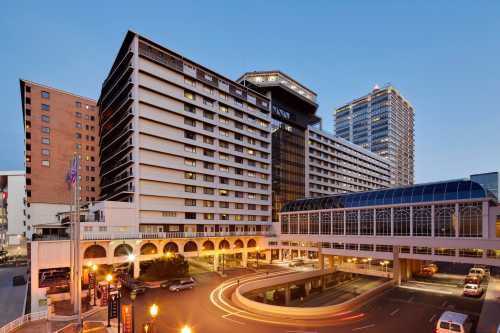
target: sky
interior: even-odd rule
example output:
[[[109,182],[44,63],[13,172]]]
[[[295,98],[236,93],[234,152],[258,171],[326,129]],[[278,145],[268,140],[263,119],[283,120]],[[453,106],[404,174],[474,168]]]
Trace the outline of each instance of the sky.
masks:
[[[127,31],[131,29],[227,77],[235,79],[246,71],[279,69],[317,93],[319,106],[318,115],[323,118],[323,130],[333,131],[333,112],[335,108],[370,91],[375,84],[392,83],[415,107],[415,134],[416,182],[423,182],[467,177],[474,173],[500,170],[500,1],[467,0],[396,1],[261,1],[102,1],[19,1],[3,2],[0,12],[0,95],[2,102],[0,109],[0,170],[23,169],[23,133],[19,86],[20,78],[42,83],[81,95],[95,98]]]

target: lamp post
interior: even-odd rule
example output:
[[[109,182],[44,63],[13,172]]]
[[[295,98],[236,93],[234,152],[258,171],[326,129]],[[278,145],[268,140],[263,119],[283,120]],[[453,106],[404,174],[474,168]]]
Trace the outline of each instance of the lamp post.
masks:
[[[260,257],[259,252],[260,248],[258,245],[256,248],[256,256],[257,270],[259,267],[259,255]]]
[[[370,270],[371,266],[371,264],[372,258],[369,258],[367,259],[368,263],[368,270]]]
[[[110,320],[110,286],[112,279],[113,278],[111,274],[107,274],[106,276],[107,286],[107,294],[108,300],[107,298],[108,312],[108,320],[107,327],[111,327]]]
[[[93,266],[92,264],[92,270],[94,278],[93,288],[94,292],[93,297],[93,306],[96,306],[96,302],[97,286],[97,279],[96,281],[97,275],[96,276],[98,267],[95,263]]]
[[[135,333],[135,327],[134,310],[134,302],[137,296],[135,290],[132,290],[130,293],[131,305],[131,309],[132,327],[132,333]]]
[[[149,309],[149,313],[152,319],[151,324],[151,326],[153,333],[155,333],[154,330],[154,325],[155,319],[158,314],[159,310],[158,306],[156,304],[152,304]]]

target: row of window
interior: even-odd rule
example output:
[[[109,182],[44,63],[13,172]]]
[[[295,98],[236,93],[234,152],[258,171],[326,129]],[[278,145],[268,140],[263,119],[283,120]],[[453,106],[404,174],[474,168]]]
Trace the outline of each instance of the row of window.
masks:
[[[233,221],[245,221],[245,220],[254,222],[257,221],[257,216],[253,215],[243,215],[235,214],[237,215],[223,214],[218,214],[219,220],[226,221],[232,220]],[[214,220],[215,218],[215,214],[211,213],[202,213],[204,214],[199,213],[199,214],[192,212],[185,212],[184,214],[184,218],[193,220],[197,219],[198,214],[203,216],[203,220]],[[267,216],[260,216],[259,219],[261,222],[265,222],[269,221],[269,217]]]
[[[269,175],[268,174],[253,172],[255,171],[246,170],[246,176],[248,177],[255,178],[259,177],[260,179],[265,180],[269,179]],[[192,167],[196,167],[197,163],[197,161],[192,159],[184,159],[184,165]],[[214,164],[209,162],[203,162],[203,166],[207,169],[214,170]],[[230,169],[229,167],[223,165],[219,165],[219,170],[228,173]],[[242,169],[240,175],[244,175],[243,171]]]
[[[246,206],[248,210],[257,210],[257,207],[260,206],[260,210],[263,211],[268,211],[269,209],[268,205],[264,205],[248,204],[246,205],[242,203],[232,203],[224,201],[219,201],[218,204],[219,208],[223,208],[230,209],[228,208],[241,209],[245,209],[245,205]],[[194,207],[198,205],[198,200],[194,199],[185,199],[185,206],[187,206]],[[215,201],[207,200],[202,200],[202,203],[203,207],[214,207],[215,205]]]
[[[236,186],[244,187],[245,183],[245,182],[241,180],[237,179],[231,179],[224,177],[219,177],[219,183],[229,185],[233,184]],[[184,178],[187,179],[192,180],[196,180],[198,176],[202,176],[195,173],[186,171],[184,174]],[[215,176],[203,174],[203,181],[208,182],[215,182]],[[253,182],[247,182],[247,187],[250,188],[257,188],[257,183]],[[267,190],[270,186],[266,184],[259,184],[261,190]]]
[[[255,199],[259,198],[261,200],[266,201],[269,199],[269,195],[261,194],[260,195],[253,193],[247,193],[236,191],[231,191],[224,189],[220,189],[217,191],[219,196],[229,197],[232,192],[235,198],[242,198]],[[202,189],[202,193],[208,195],[215,195],[217,190],[213,188],[203,187]],[[190,193],[197,193],[197,187],[190,185],[185,185],[185,192]]]
[[[434,205],[434,219],[431,206],[400,207],[394,208],[367,209],[343,211],[332,211],[317,213],[281,214],[281,230],[283,234],[327,234],[340,235],[393,236],[460,237],[468,237],[475,238],[482,237],[482,203],[472,203],[468,204],[460,204],[458,213],[454,205]]]

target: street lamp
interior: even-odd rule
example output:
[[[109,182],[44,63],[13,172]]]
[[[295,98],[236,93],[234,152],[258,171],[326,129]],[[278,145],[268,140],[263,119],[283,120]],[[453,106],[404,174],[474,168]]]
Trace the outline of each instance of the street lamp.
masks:
[[[134,302],[136,298],[137,295],[134,289],[130,292],[131,306],[131,310],[132,328],[132,333],[136,332],[135,331],[135,327],[134,310]]]
[[[165,255],[166,255],[167,258],[170,258],[172,254],[170,251],[167,251]]]
[[[257,270],[259,267],[259,255],[260,257],[259,252],[260,248],[258,245],[256,248],[256,256]]]
[[[154,333],[154,323],[155,319],[158,314],[159,310],[159,308],[156,304],[152,304],[149,309],[149,313],[152,319],[151,323],[151,327]]]
[[[111,327],[110,320],[110,308],[109,304],[110,298],[110,285],[113,278],[111,274],[107,274],[105,278],[107,282],[107,294],[108,312],[108,322],[107,327]]]
[[[192,330],[188,325],[184,325],[181,330],[180,332],[183,333],[191,333],[192,331]]]
[[[367,259],[368,261],[368,270],[370,270],[371,266],[372,257],[371,259],[371,257]]]
[[[93,306],[96,306],[96,302],[97,286],[97,273],[98,266],[95,264],[92,265],[92,270],[94,279],[93,290],[94,290],[93,301]]]

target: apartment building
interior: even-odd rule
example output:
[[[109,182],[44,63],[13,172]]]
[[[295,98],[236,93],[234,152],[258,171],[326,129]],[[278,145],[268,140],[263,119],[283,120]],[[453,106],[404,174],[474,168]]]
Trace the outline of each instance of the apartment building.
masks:
[[[4,248],[12,255],[22,255],[26,254],[26,218],[24,213],[25,207],[25,176],[24,171],[0,171],[0,249]]]
[[[56,214],[61,211],[67,211],[72,200],[71,190],[66,178],[71,160],[76,153],[81,157],[80,173],[81,177],[81,187],[80,198],[82,203],[95,201],[99,195],[98,169],[99,171],[98,152],[99,131],[98,124],[98,114],[95,100],[26,80],[20,80],[20,84],[23,118],[25,133],[25,163],[26,185],[26,219],[29,234],[31,225],[45,223],[54,220]]]
[[[307,143],[306,134],[308,126],[317,124],[322,120],[315,115],[318,106],[316,102],[316,93],[284,73],[280,71],[273,71],[254,71],[243,74],[237,81],[246,86],[267,96],[271,102],[272,128],[272,182],[273,204],[272,217],[273,221],[278,221],[278,213],[286,202],[306,197],[306,185]]]
[[[381,88],[377,86],[368,94],[352,101],[336,109],[335,116],[335,132],[336,136],[343,138],[374,152],[388,160],[391,164],[391,185],[409,185],[414,183],[414,109],[410,102],[400,94],[398,90],[390,84]]]
[[[384,158],[344,139],[338,137],[314,127],[309,127],[306,132],[307,152],[307,159],[308,165],[306,169],[306,197],[314,197],[328,195],[338,193],[343,193],[364,191],[383,188],[390,186],[390,163]]]
[[[103,84],[99,102],[101,143],[100,148],[100,200],[131,202],[136,209],[139,232],[256,232],[268,230],[271,223],[271,116],[269,99],[138,34],[129,31]]]

